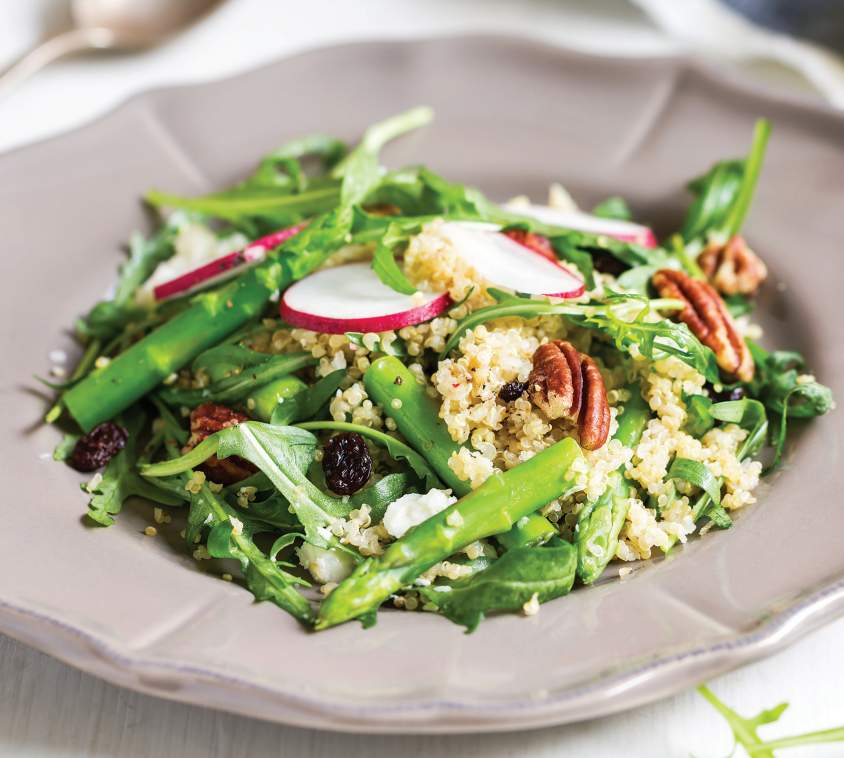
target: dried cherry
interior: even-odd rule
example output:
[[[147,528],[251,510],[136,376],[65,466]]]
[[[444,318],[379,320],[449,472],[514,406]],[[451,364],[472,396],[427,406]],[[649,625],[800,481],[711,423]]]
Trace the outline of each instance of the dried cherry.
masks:
[[[363,488],[372,473],[372,459],[368,448],[363,438],[356,433],[348,432],[339,434],[331,438],[326,445],[322,462],[327,486],[331,491],[340,495],[351,495]]]
[[[511,402],[519,399],[526,390],[528,386],[527,383],[517,381],[513,381],[505,384],[498,393],[498,397],[504,402]]]
[[[106,422],[97,426],[90,432],[79,439],[69,458],[70,465],[78,471],[92,471],[106,464],[116,454],[125,447],[129,437],[128,431],[110,422]]]

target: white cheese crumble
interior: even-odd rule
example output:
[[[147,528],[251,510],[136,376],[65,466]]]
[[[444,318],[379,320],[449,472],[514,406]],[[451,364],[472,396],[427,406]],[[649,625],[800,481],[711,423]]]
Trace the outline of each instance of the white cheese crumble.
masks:
[[[444,490],[432,489],[426,494],[406,494],[392,503],[388,507],[383,520],[383,524],[389,534],[396,538],[401,538],[410,528],[419,524],[456,502],[458,498],[451,496],[451,490]]]
[[[324,584],[333,583],[337,585],[350,575],[356,566],[356,562],[352,556],[342,551],[334,549],[327,550],[306,543],[295,550],[302,566],[308,569],[315,581]]]

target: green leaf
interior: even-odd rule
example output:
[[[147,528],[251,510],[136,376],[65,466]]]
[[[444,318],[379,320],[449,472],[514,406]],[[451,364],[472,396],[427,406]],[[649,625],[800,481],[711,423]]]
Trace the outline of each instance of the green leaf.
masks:
[[[179,227],[191,219],[181,212],[170,217],[158,231],[147,240],[138,232],[134,232],[130,235],[128,259],[122,264],[114,298],[108,301],[101,301],[92,308],[84,320],[77,323],[78,330],[87,336],[99,338],[107,342],[132,321],[142,320],[147,313],[134,307],[134,293],[152,274],[159,263],[168,259],[175,254],[173,243]]]
[[[392,223],[380,241],[376,249],[371,267],[376,273],[383,284],[400,293],[408,295],[414,295],[418,290],[409,281],[397,264],[394,257],[394,247],[406,239],[400,227]]]
[[[258,601],[267,600],[271,601],[292,615],[305,625],[312,625],[315,615],[309,603],[296,589],[297,584],[309,586],[305,581],[289,574],[281,569],[281,565],[272,560],[255,545],[245,524],[240,530],[235,530],[232,518],[237,519],[237,513],[224,499],[211,491],[205,481],[192,501],[190,526],[195,536],[202,525],[210,527],[208,550],[216,558],[235,558],[239,563],[248,587]],[[187,544],[190,551],[193,542]],[[201,516],[202,522],[197,524]]]
[[[681,229],[682,237],[688,242],[694,239],[715,238],[717,242],[725,242],[733,235],[739,232],[751,205],[770,132],[770,123],[761,118],[756,124],[750,152],[746,160],[734,160],[719,162],[705,175],[690,182],[688,186],[696,197],[688,210]]]
[[[65,434],[54,450],[53,457],[54,461],[63,461],[70,457],[81,435],[75,434]]]
[[[592,211],[592,215],[597,217],[627,221],[632,221],[632,214],[625,200],[619,196],[613,196],[597,204]]]
[[[301,471],[291,452],[291,445],[306,435],[316,444],[316,438],[297,427],[280,427],[250,421],[223,429],[215,434],[219,444],[217,455],[221,458],[237,455],[250,461],[265,473],[277,489],[290,503],[305,530],[306,540],[316,546],[326,548],[335,547],[346,550],[327,530],[335,519],[348,518],[350,508],[340,500],[326,495],[315,487]]]
[[[341,206],[349,208],[353,205],[362,202],[366,197],[380,182],[380,175],[378,163],[378,153],[386,143],[407,132],[420,128],[433,120],[434,114],[431,108],[422,106],[412,109],[370,126],[365,132],[358,146],[336,165],[332,172],[333,179],[342,178]]]
[[[731,527],[733,523],[723,506],[711,504],[703,510],[701,514],[702,516],[710,518],[716,526],[722,529],[727,529]]]
[[[441,591],[434,587],[422,587],[418,590],[453,622],[465,626],[468,634],[476,630],[486,613],[495,610],[510,610],[520,608],[535,596],[540,603],[567,594],[573,585],[576,565],[576,550],[567,543],[563,543],[557,548],[518,548],[507,552],[485,570],[452,582],[450,591]]]
[[[710,412],[712,405],[712,400],[702,395],[687,395],[683,393],[683,401],[686,405],[686,417],[683,427],[686,432],[699,439],[713,427],[714,423],[714,419]]]
[[[372,439],[382,446],[386,447],[391,457],[397,461],[406,461],[419,478],[423,480],[427,489],[441,489],[443,486],[433,469],[428,464],[426,460],[411,448],[386,434],[370,428],[355,424],[340,422],[327,422],[311,422],[298,424],[297,428],[309,430],[328,429],[353,432]]]
[[[82,490],[93,495],[89,505],[88,516],[94,521],[104,526],[111,526],[114,522],[112,516],[119,513],[125,500],[133,496],[140,496],[168,506],[183,505],[186,497],[150,483],[139,474],[137,466],[136,446],[139,434],[145,419],[144,414],[135,408],[115,420],[117,424],[126,428],[129,433],[129,438],[124,448],[112,457],[102,475],[102,479],[95,485],[85,484],[81,485]]]
[[[721,483],[704,463],[688,458],[676,457],[672,463],[666,476],[666,480],[675,479],[680,479],[696,486],[705,491],[713,502],[720,505],[721,493]]]
[[[552,304],[548,301],[516,297],[492,288],[488,292],[499,301],[496,305],[477,310],[460,321],[437,360],[444,360],[467,331],[496,318],[518,316],[529,319],[546,314],[562,315],[579,325],[596,331],[612,339],[618,350],[626,353],[635,343],[643,355],[654,360],[673,354],[702,374],[712,383],[717,383],[719,379],[717,363],[713,352],[699,342],[684,324],[678,324],[666,319],[656,322],[647,321],[646,317],[652,309],[664,310],[678,307],[679,300],[652,300],[640,295],[611,293],[599,304]]]
[[[748,719],[742,717],[724,704],[705,686],[701,685],[698,690],[721,714],[726,719],[732,730],[736,740],[740,744],[753,755],[762,758],[775,758],[772,752],[764,748],[761,740],[757,734],[758,727],[770,723],[776,722],[788,706],[785,702],[771,710],[764,710],[754,718]]]

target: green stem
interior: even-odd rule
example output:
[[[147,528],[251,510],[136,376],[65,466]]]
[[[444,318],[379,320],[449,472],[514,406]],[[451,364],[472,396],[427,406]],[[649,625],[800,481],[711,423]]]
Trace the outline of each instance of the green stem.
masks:
[[[725,232],[728,239],[739,232],[743,224],[752,202],[771,130],[770,122],[764,119],[760,119],[756,122],[751,150],[746,160],[741,188],[725,224]]]

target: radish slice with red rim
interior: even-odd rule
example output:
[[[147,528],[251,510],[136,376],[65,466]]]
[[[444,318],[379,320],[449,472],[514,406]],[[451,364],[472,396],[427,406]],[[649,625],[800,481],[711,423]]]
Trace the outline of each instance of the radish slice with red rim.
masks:
[[[194,291],[217,284],[240,273],[245,266],[256,263],[264,259],[268,252],[299,232],[306,224],[302,224],[276,232],[252,243],[242,250],[225,255],[210,261],[178,277],[155,287],[153,291],[154,300],[160,301],[174,296],[188,294]]]
[[[411,296],[400,293],[383,284],[367,262],[359,262],[319,270],[293,284],[284,292],[280,306],[280,315],[289,325],[321,333],[340,334],[347,332],[383,332],[423,323],[441,314],[454,303],[448,293],[417,293]]]
[[[631,222],[597,217],[586,213],[563,211],[549,206],[535,205],[514,205],[506,204],[501,207],[508,212],[535,219],[550,226],[604,235],[626,242],[637,244],[654,249],[658,244],[651,230],[647,227]]]
[[[482,227],[455,222],[446,222],[441,225],[441,234],[448,239],[463,259],[484,278],[497,286],[512,289],[521,293],[563,298],[571,298],[581,296],[585,289],[583,279],[544,254],[488,227]]]

